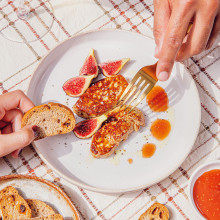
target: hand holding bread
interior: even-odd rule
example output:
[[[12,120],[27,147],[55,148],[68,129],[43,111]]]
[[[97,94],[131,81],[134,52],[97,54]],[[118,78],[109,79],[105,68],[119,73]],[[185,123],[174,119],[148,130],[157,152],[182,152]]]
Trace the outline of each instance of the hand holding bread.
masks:
[[[21,91],[17,90],[19,91],[15,91],[1,95],[0,98],[0,157],[4,156],[11,153],[14,158],[18,157],[19,152],[18,150],[30,144],[34,139],[34,135],[33,126],[29,125],[21,128],[21,124],[23,113],[29,110],[35,106],[30,99]]]
[[[4,94],[0,96],[0,157],[4,156],[11,153],[14,158],[17,158],[19,153],[22,148],[28,145],[33,141],[50,136],[67,133],[73,130],[75,126],[75,119],[74,115],[71,110],[67,107],[61,104],[55,103],[50,103],[34,107],[34,105],[30,99],[20,90]]]

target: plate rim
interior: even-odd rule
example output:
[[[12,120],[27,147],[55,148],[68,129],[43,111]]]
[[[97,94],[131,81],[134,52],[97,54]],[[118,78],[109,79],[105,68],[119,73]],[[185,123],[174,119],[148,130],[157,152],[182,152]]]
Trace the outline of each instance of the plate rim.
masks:
[[[159,178],[155,181],[152,181],[151,183],[125,189],[111,189],[107,188],[107,189],[96,187],[84,184],[70,178],[64,174],[63,174],[54,166],[47,160],[37,147],[36,148],[35,142],[31,142],[34,148],[42,160],[61,177],[66,180],[70,183],[74,185],[90,191],[97,192],[113,194],[114,193],[120,193],[137,191],[153,185],[160,182],[166,178],[174,172],[186,159],[193,147],[198,135],[201,122],[201,111],[200,98],[199,93],[194,80],[190,73],[188,69],[184,67],[185,70],[187,74],[186,75],[190,80],[195,91],[195,96],[197,100],[199,109],[198,112],[198,117],[199,121],[194,138],[192,139],[192,143],[189,149],[184,156],[180,162],[170,170],[170,172],[165,174]],[[39,67],[50,54],[51,53],[64,43],[77,37],[84,35],[93,33],[110,31],[119,32],[124,32],[139,35],[148,39],[153,40],[153,38],[149,36],[139,33],[132,31],[119,29],[115,29],[107,28],[109,29],[95,30],[87,31],[85,32],[76,34],[67,39],[61,42],[57,45],[45,55],[36,67],[30,80],[28,85],[27,94],[29,93],[30,89],[30,85],[32,81],[32,79],[36,73]],[[183,63],[181,62],[174,62],[180,64],[178,65],[183,65]]]
[[[74,216],[75,220],[80,220],[80,217],[78,211],[67,195],[62,189],[51,182],[42,178],[35,176],[19,174],[12,174],[10,175],[0,176],[0,185],[2,181],[5,181],[13,179],[27,179],[32,180],[43,183],[56,190],[62,198],[64,198],[66,202],[67,202],[73,213],[73,218]]]

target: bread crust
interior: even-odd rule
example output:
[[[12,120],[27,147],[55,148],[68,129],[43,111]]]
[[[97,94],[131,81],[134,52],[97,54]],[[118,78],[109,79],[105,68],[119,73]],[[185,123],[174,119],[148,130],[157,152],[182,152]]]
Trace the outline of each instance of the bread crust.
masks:
[[[0,198],[7,195],[13,195],[18,194],[18,192],[14,187],[10,186],[7,186],[1,190],[0,193]]]

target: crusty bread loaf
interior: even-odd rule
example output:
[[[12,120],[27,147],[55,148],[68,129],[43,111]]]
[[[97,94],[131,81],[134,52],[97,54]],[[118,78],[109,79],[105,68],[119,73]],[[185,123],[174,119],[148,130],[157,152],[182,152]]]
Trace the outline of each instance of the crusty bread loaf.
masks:
[[[33,199],[26,199],[26,201],[28,204],[31,210],[32,214],[32,218],[35,217],[41,217],[48,216],[54,214],[55,214],[54,210],[48,205],[45,203],[39,200]]]
[[[158,220],[168,220],[169,218],[169,212],[167,208],[163,205],[159,203],[154,203],[153,205],[148,208],[146,212],[142,214],[139,218],[139,220],[153,220],[151,219]]]
[[[18,194],[18,192],[15,188],[11,186],[8,186],[4,188],[0,191],[0,198],[7,195],[14,195]]]
[[[11,195],[3,196],[0,200],[0,207],[2,216],[4,220],[13,220],[17,219],[18,220],[20,219],[31,218],[31,210],[28,205],[26,201],[20,196],[17,194],[13,195]]]
[[[61,104],[57,103],[47,103],[49,104],[45,104],[37,106],[36,106],[27,112],[24,116],[22,120],[21,126],[23,127],[27,125],[34,125],[38,126],[38,128],[37,132],[38,136],[35,140],[41,139],[49,136],[53,136],[58,134],[62,134],[70,132],[74,129],[75,125],[75,118],[73,112],[67,107]]]

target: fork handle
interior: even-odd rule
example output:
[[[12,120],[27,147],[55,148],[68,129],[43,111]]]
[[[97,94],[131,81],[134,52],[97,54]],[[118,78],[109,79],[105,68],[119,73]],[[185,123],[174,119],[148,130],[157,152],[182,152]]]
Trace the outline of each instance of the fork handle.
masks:
[[[157,61],[155,64],[148,66],[143,67],[142,70],[152,77],[157,83],[158,79],[157,80],[156,74],[157,63],[158,63]]]

